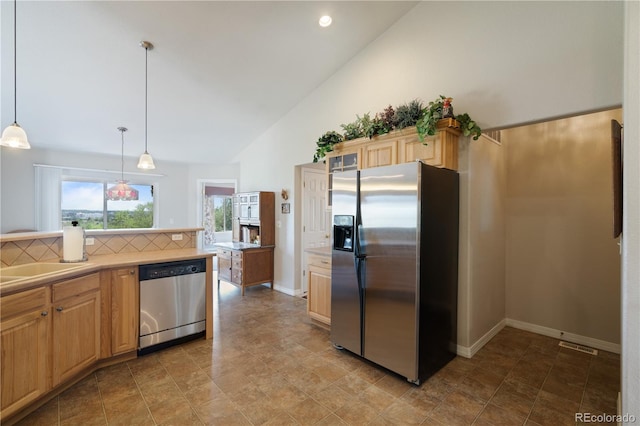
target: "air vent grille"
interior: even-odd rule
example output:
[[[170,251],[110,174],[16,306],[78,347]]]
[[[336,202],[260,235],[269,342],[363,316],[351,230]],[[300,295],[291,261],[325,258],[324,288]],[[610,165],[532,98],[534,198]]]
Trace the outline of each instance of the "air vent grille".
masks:
[[[598,351],[595,349],[588,347],[568,342],[560,341],[559,346],[570,349],[585,353],[590,354],[595,356],[598,355]]]

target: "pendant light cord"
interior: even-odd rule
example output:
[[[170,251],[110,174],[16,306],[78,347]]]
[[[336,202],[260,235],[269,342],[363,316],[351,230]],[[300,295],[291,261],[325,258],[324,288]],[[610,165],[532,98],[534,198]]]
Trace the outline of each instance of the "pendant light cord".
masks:
[[[122,140],[121,147],[121,180],[124,181],[124,136],[124,130],[122,130],[121,133],[121,142]]]
[[[18,123],[17,122],[17,0],[14,0],[14,124]]]
[[[147,142],[147,126],[148,104],[148,47],[145,47],[145,154],[148,153]]]

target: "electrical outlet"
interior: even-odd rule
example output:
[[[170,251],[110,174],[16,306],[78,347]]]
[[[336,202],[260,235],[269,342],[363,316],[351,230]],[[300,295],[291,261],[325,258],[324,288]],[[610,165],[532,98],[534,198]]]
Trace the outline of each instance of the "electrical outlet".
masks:
[[[181,241],[183,239],[183,235],[181,234],[172,234],[172,240],[175,241]]]
[[[90,237],[86,238],[85,242],[87,246],[91,246],[95,244],[95,239],[93,237]]]

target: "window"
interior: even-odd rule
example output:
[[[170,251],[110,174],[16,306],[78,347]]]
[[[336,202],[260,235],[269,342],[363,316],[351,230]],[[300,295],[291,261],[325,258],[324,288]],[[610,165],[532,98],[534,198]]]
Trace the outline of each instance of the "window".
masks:
[[[153,185],[147,184],[129,184],[139,191],[139,199],[134,201],[112,201],[106,200],[104,195],[109,185],[113,185],[113,182],[102,180],[82,180],[70,178],[64,178],[61,182],[61,218],[62,226],[69,226],[75,219],[84,229],[114,229],[137,228],[153,228],[154,206]]]
[[[213,195],[213,199],[215,222],[215,232],[223,232],[232,231],[232,196],[217,195]]]

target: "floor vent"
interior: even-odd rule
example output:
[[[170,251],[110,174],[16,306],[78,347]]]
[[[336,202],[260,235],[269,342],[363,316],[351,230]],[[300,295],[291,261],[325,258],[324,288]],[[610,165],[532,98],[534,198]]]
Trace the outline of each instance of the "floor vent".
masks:
[[[561,341],[560,340],[559,345],[559,346],[570,349],[585,353],[590,354],[595,356],[598,355],[598,351],[595,349],[588,347],[579,345],[572,343]]]

